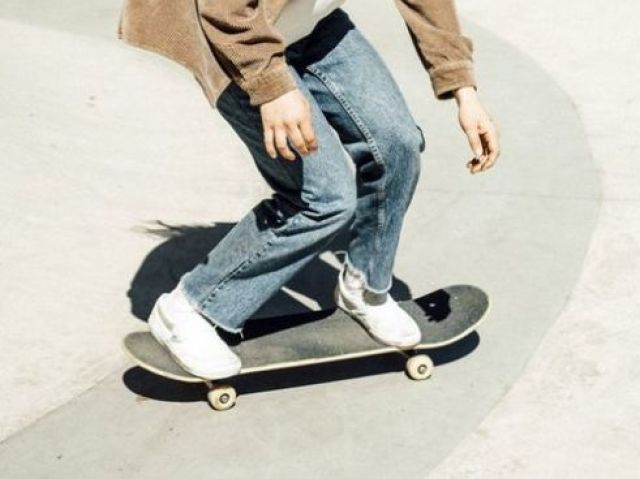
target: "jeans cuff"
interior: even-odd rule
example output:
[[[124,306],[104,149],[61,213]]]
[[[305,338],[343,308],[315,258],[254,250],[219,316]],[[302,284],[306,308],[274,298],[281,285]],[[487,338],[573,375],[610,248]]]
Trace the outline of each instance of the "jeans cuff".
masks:
[[[234,334],[240,334],[242,337],[243,328],[232,328],[220,322],[216,319],[206,313],[200,306],[200,304],[189,295],[187,290],[180,281],[177,286],[176,286],[192,308],[196,311],[216,327],[218,327],[223,330],[229,333]]]
[[[372,293],[377,294],[384,294],[389,292],[392,286],[392,278],[386,288],[381,289],[377,289],[373,288],[369,285],[367,276],[365,273],[354,266],[350,259],[347,250],[344,253],[344,262],[349,269],[351,271],[362,279],[364,289]]]

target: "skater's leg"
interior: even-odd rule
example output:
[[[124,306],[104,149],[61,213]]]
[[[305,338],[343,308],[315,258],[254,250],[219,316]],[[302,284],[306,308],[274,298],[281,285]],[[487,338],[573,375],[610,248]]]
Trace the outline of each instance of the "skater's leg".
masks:
[[[421,339],[420,329],[413,319],[388,293],[392,285],[392,271],[404,217],[413,196],[420,172],[421,153],[425,146],[425,140],[391,74],[380,57],[342,9],[338,9],[318,23],[297,57],[290,58],[292,64],[301,72],[305,83],[356,165],[357,201],[355,219],[350,225],[350,237],[343,267],[339,275],[335,295],[337,305],[359,320],[372,336],[384,343],[404,348],[414,347]]]
[[[351,225],[346,260],[350,267],[359,272],[368,290],[382,294],[391,288],[393,266],[404,216],[413,196],[420,172],[421,154],[425,148],[425,139],[392,75],[380,56],[342,9],[337,9],[321,21],[305,42],[305,49],[291,62],[302,72],[306,84],[329,122],[338,134],[344,147],[357,166],[357,206],[355,220]]]
[[[233,82],[222,94],[217,105],[219,111],[246,145],[259,171],[274,191],[272,196],[260,202],[242,218],[202,262],[180,279],[179,286],[192,307],[216,325],[228,331],[237,332],[242,329],[246,320],[299,270],[313,259],[327,245],[337,232],[353,220],[356,203],[356,188],[349,158],[316,102],[295,70],[290,68],[302,92],[308,98],[312,112],[312,119],[319,146],[318,150],[302,157],[296,154],[295,162],[278,156],[275,160],[269,157],[264,147],[261,117],[258,107],[250,106],[248,95]]]

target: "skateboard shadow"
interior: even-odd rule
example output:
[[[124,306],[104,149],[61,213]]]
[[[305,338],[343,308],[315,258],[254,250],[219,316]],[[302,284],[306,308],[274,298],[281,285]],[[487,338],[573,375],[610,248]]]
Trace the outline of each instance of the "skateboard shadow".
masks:
[[[134,275],[127,294],[130,300],[132,314],[141,320],[146,321],[155,302],[160,295],[173,289],[182,275],[204,260],[209,251],[213,249],[235,225],[235,223],[217,223],[203,226],[185,225],[171,225],[158,220],[139,229],[141,233],[165,239],[162,243],[149,252]],[[303,296],[314,300],[322,310],[335,308],[332,292],[337,280],[338,270],[317,256],[309,264],[286,284],[285,288]],[[285,291],[281,289],[252,315],[252,319],[269,318],[312,311],[309,307]],[[395,277],[391,292],[396,300],[411,299],[411,293],[407,284]],[[347,244],[348,231],[345,227],[331,242],[326,249],[333,252],[344,250]]]
[[[223,380],[234,387],[240,395],[313,385],[388,373],[398,373],[404,370],[406,360],[403,355],[394,352],[386,354],[345,360],[328,363],[311,365],[242,375]],[[138,396],[139,400],[151,399],[168,402],[189,402],[206,401],[206,387],[200,383],[184,383],[161,377],[136,366],[125,371],[122,378],[123,382],[130,391]],[[475,332],[450,346],[429,350],[429,355],[436,366],[445,364],[459,359],[473,352],[480,343],[480,336]],[[443,373],[436,368],[434,376]]]

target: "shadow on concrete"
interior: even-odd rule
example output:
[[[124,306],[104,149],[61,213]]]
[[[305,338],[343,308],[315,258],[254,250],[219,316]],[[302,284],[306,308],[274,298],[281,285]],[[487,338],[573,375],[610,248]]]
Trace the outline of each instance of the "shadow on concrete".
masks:
[[[132,314],[141,320],[146,321],[156,300],[160,295],[173,289],[182,275],[191,270],[200,262],[204,260],[209,252],[232,230],[236,223],[216,223],[210,226],[170,225],[158,220],[153,225],[142,229],[142,233],[167,239],[146,256],[134,276],[127,294],[130,300]],[[335,303],[332,295],[338,272],[336,268],[317,256],[284,286],[288,289],[316,301],[321,310],[335,308]],[[255,312],[251,318],[268,318],[290,314],[312,311],[312,309],[281,289]],[[348,228],[343,228],[325,249],[334,253],[346,249],[348,237]],[[397,301],[411,299],[411,292],[406,284],[395,277],[391,293]]]
[[[240,395],[326,383],[380,374],[403,371],[405,366],[405,357],[397,353],[387,353],[381,355],[337,361],[335,362],[242,375],[223,380],[223,382],[233,385]],[[123,374],[122,380],[129,390],[138,396],[139,400],[150,399],[171,402],[185,402],[206,401],[206,387],[200,383],[185,383],[161,377],[136,366],[129,369]],[[428,351],[436,367],[464,357],[474,351],[480,343],[480,337],[476,331],[452,345]],[[437,367],[433,374],[439,374]]]

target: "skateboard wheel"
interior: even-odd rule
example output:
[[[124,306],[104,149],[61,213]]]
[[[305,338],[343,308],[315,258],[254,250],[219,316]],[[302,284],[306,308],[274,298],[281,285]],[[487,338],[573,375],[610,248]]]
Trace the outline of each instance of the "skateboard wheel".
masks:
[[[219,411],[227,410],[234,406],[237,396],[236,390],[231,385],[213,385],[207,394],[207,399],[212,408]]]
[[[434,366],[433,362],[429,356],[422,354],[410,356],[406,363],[406,372],[411,379],[418,380],[423,380],[428,378],[431,376]]]

